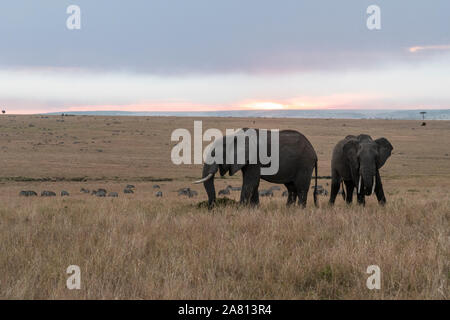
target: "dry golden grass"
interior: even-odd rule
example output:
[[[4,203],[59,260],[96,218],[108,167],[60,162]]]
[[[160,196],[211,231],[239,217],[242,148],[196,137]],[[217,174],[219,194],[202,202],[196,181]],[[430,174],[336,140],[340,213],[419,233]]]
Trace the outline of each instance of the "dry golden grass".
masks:
[[[381,208],[371,196],[364,209],[356,205],[347,207],[340,198],[334,208],[327,207],[327,197],[320,197],[320,208],[314,208],[311,197],[306,209],[287,208],[279,190],[273,199],[262,198],[259,208],[196,209],[196,204],[207,198],[201,186],[191,186],[189,181],[200,176],[201,166],[176,166],[170,163],[171,133],[174,128],[192,128],[194,118],[92,117],[62,117],[18,116],[1,116],[0,121],[0,246],[0,298],[51,299],[103,299],[107,298],[140,299],[280,299],[449,299],[448,284],[450,277],[450,162],[450,122],[430,120],[425,128],[412,121],[266,119],[204,119],[203,127],[234,128],[247,126],[269,128],[290,128],[299,130],[310,139],[319,157],[319,175],[329,175],[331,151],[335,143],[347,134],[370,133],[373,137],[386,136],[394,146],[394,152],[382,172],[388,204]],[[40,198],[18,197],[19,190],[36,190],[70,191],[71,197]],[[79,265],[81,269],[81,290],[68,290],[66,268],[70,265]],[[381,290],[368,290],[366,268],[374,264],[381,267]],[[79,193],[81,187],[92,189],[101,187],[120,193],[118,198],[99,198]],[[176,189],[189,186],[199,192],[199,196],[191,199],[177,196]],[[239,176],[216,180],[217,190],[229,184],[241,185]],[[136,186],[136,194],[126,195],[121,191],[128,182]],[[163,199],[154,197],[153,184],[159,184],[164,194]],[[327,189],[328,180],[318,180]],[[235,191],[230,197],[238,199],[239,193]],[[161,178],[173,181],[151,182]]]

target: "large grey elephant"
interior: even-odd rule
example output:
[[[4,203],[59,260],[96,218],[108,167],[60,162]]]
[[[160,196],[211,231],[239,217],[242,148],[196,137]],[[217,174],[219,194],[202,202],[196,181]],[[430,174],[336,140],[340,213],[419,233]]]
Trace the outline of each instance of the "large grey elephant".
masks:
[[[379,170],[385,163],[390,156],[393,148],[390,142],[385,138],[381,138],[374,140],[368,135],[362,134],[358,136],[350,135],[338,142],[333,151],[331,164],[332,182],[329,204],[334,204],[335,200],[340,188],[341,183],[344,181],[346,189],[346,196],[343,189],[343,196],[347,203],[351,203],[354,189],[356,186],[358,203],[365,204],[365,197],[375,193],[380,204],[386,204],[386,199],[384,193]]]
[[[294,130],[283,130],[278,132],[279,152],[277,173],[269,174],[262,173],[262,169],[271,166],[263,163],[260,158],[259,151],[261,147],[273,153],[271,137],[273,133],[267,131],[267,139],[261,139],[261,129],[252,129],[256,134],[256,140],[258,152],[256,161],[249,161],[250,157],[249,143],[251,139],[246,139],[245,149],[239,150],[237,143],[239,134],[247,134],[249,129],[245,128],[237,133],[216,139],[211,149],[211,154],[215,155],[216,149],[221,146],[224,162],[217,161],[210,163],[204,162],[202,179],[193,183],[203,183],[208,196],[208,202],[209,208],[213,208],[216,197],[214,183],[214,177],[218,170],[222,177],[227,173],[231,176],[241,169],[243,176],[243,180],[240,199],[240,203],[254,205],[259,204],[259,194],[258,190],[260,179],[273,183],[284,184],[288,190],[287,206],[295,203],[298,196],[298,203],[304,207],[307,201],[307,197],[314,168],[316,176],[314,194],[314,201],[317,206],[317,155],[312,145],[304,135]],[[245,162],[238,162],[236,156],[240,153],[245,153]],[[234,158],[231,162],[226,160],[229,153],[234,154]]]

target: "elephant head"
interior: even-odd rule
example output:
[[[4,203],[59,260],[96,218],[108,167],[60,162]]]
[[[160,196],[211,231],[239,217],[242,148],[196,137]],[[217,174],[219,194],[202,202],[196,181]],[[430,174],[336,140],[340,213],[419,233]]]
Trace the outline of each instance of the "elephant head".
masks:
[[[360,135],[357,137],[351,138],[344,144],[343,151],[348,161],[351,171],[353,181],[357,189],[358,194],[371,195],[374,191],[376,186],[377,176],[379,176],[379,170],[385,163],[390,156],[393,148],[390,142],[385,138],[380,138],[374,141],[369,135]]]
[[[257,154],[256,149],[257,151],[257,135],[254,129],[249,129],[245,128],[238,131],[231,135],[225,136],[215,140],[208,148],[206,151],[206,157],[202,173],[202,179],[194,182],[194,184],[204,183],[203,184],[208,196],[208,205],[210,209],[213,206],[216,198],[214,183],[214,177],[218,170],[221,176],[223,176],[227,173],[232,176],[246,165],[249,163],[257,163],[257,160],[252,157]],[[244,143],[238,143],[241,136]]]

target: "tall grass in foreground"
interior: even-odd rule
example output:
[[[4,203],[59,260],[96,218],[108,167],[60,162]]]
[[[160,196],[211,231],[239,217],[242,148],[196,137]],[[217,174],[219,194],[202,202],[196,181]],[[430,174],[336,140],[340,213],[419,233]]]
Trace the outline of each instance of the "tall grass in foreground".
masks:
[[[330,209],[322,198],[321,208],[286,208],[281,199],[263,200],[259,208],[225,208],[209,212],[183,200],[90,199],[22,199],[5,204],[0,210],[0,298],[53,299],[275,299],[448,299],[449,264],[450,200],[448,196],[438,200],[411,195],[401,196],[397,195],[390,198],[386,207],[380,207],[372,201],[364,208],[355,205],[348,207],[342,203]],[[79,265],[81,269],[81,290],[67,290],[66,285],[66,268],[70,265]],[[378,265],[381,269],[381,290],[369,290],[366,286],[368,265]]]

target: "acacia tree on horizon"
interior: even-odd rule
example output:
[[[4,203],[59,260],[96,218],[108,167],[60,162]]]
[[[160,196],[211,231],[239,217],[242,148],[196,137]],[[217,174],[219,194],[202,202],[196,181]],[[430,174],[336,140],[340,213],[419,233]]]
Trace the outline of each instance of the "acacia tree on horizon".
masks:
[[[423,121],[425,120],[425,114],[428,112],[423,111],[419,113],[422,115]]]

